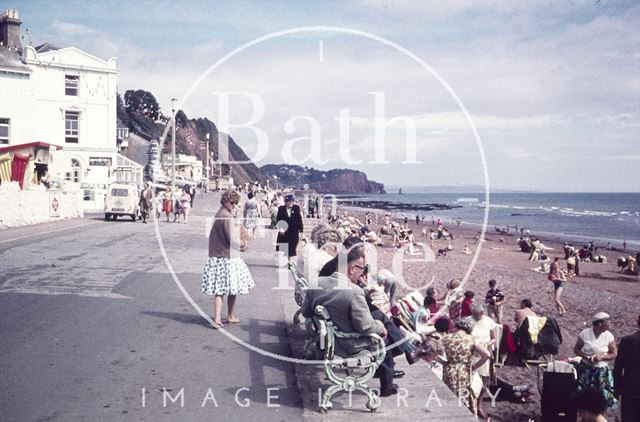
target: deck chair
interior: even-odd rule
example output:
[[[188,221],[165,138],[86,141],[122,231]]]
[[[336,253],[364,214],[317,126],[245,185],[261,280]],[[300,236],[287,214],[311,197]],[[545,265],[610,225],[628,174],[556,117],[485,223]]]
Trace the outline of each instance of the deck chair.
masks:
[[[502,339],[503,333],[503,326],[500,324],[496,324],[495,333],[496,331],[496,339],[494,351],[492,358],[492,362],[495,369],[496,368],[503,367],[507,358],[507,352],[501,350]]]
[[[576,421],[576,413],[570,404],[570,396],[578,389],[576,369],[571,363],[553,360],[545,364],[538,365],[537,375],[538,387],[541,398],[541,412],[543,421]],[[540,383],[540,375],[541,369],[543,372],[543,384]]]
[[[416,290],[406,295],[396,302],[396,303],[391,310],[393,317],[407,330],[415,332],[416,328],[414,322],[414,316],[419,307],[423,305],[424,298],[417,289]]]

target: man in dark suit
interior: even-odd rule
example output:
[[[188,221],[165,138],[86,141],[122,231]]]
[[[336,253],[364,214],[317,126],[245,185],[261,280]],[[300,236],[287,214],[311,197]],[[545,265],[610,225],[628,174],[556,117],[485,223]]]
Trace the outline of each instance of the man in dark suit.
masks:
[[[276,227],[278,231],[276,251],[279,251],[279,245],[285,243],[289,246],[287,251],[290,261],[297,255],[296,251],[300,237],[300,235],[303,231],[303,224],[301,211],[298,205],[295,205],[295,200],[294,195],[285,195],[285,205],[278,207],[276,222]]]
[[[144,223],[146,224],[149,211],[152,207],[153,194],[151,190],[149,182],[144,182],[144,189],[140,192],[139,197],[139,207],[142,218]]]
[[[640,315],[637,322],[638,326],[638,331],[634,334],[623,337],[618,348],[618,353],[615,361],[613,373],[614,379],[614,393],[617,398],[621,398],[622,405],[621,412],[622,422],[635,422],[640,421]]]
[[[337,271],[328,277],[320,277],[318,281],[318,287],[307,289],[301,310],[304,317],[309,318],[313,316],[315,307],[320,304],[326,308],[334,324],[343,332],[359,333],[365,335],[374,333],[386,338],[387,332],[383,323],[373,318],[367,304],[364,291],[357,284],[367,267],[365,257],[364,246],[353,246],[347,254],[347,261],[346,274]],[[397,394],[398,388],[393,382],[394,373],[393,356],[391,351],[387,350],[384,360],[378,370],[381,386],[381,396],[387,396]],[[336,355],[343,356],[354,355],[360,351],[369,349],[372,345],[372,341],[368,336],[354,339],[338,339],[336,345]]]

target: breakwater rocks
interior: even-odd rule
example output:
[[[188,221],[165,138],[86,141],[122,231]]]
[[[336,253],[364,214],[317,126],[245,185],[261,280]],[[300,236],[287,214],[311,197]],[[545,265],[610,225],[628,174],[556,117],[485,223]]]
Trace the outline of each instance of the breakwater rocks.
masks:
[[[346,206],[364,208],[379,209],[387,211],[424,211],[447,210],[462,208],[462,206],[458,205],[431,203],[424,204],[405,203],[386,201],[370,201],[358,200],[342,197],[338,199],[340,204]]]

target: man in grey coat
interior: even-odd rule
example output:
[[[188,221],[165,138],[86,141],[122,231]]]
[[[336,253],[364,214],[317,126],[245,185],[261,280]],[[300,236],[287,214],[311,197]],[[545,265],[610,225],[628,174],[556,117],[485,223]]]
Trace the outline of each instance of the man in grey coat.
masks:
[[[308,288],[301,310],[304,316],[310,319],[314,314],[314,310],[317,305],[323,305],[330,315],[333,322],[341,331],[345,332],[367,334],[375,333],[384,338],[388,334],[381,321],[374,320],[367,305],[364,292],[356,283],[365,271],[366,263],[363,245],[356,245],[348,252],[346,274],[335,272],[330,276],[318,278],[318,288]],[[397,393],[397,385],[393,384],[394,369],[392,352],[388,350],[383,361],[378,370],[381,384],[381,396],[387,396]],[[344,357],[371,348],[372,342],[369,338],[363,337],[356,339],[337,339],[336,354]]]

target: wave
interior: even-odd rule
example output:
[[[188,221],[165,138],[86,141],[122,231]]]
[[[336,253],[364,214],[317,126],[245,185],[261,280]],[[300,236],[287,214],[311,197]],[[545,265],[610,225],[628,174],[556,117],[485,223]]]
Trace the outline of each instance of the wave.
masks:
[[[573,216],[578,217],[582,216],[605,217],[614,217],[619,214],[626,216],[631,215],[631,211],[608,211],[584,210],[580,210],[570,207],[548,206],[541,205],[535,206],[509,205],[505,204],[491,203],[489,205],[489,209],[509,209],[518,210],[518,212],[510,214],[515,216],[522,215],[540,215],[538,214],[522,213],[521,210],[529,210],[542,211],[553,214],[561,213],[564,216]],[[481,203],[474,206],[480,209],[486,209],[487,205],[484,201]],[[634,212],[633,215],[640,216],[640,212]]]
[[[438,202],[456,207],[450,210],[436,210],[423,212],[428,216],[439,218],[448,225],[454,225],[456,218],[462,218],[465,227],[481,229],[484,212],[489,212],[488,227],[516,226],[531,229],[532,233],[543,235],[553,235],[575,239],[579,242],[583,240],[595,240],[622,244],[622,239],[626,239],[629,245],[636,249],[640,243],[640,194],[611,196],[612,195],[577,194],[495,195],[488,204],[480,196],[478,202],[465,202],[464,199],[474,197],[457,194],[439,195],[419,195],[406,194],[404,199],[411,203],[422,204],[429,202]],[[357,195],[362,202],[396,199],[395,196],[366,195]],[[402,204],[392,213],[401,219],[406,212],[409,217],[415,216],[415,211],[404,210]]]
[[[489,208],[507,209],[512,207],[509,205],[499,204],[491,203],[490,205],[489,203]],[[483,209],[487,207],[487,204],[484,202],[480,203],[482,204],[477,205],[477,207]]]

